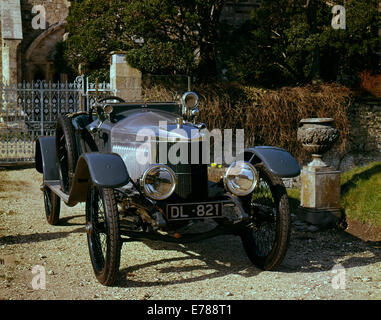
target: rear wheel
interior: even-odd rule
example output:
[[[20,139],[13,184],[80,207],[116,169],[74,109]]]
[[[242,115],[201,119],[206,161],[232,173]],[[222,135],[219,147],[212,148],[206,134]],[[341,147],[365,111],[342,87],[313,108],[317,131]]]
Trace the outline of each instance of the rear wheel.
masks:
[[[72,183],[74,176],[76,165],[78,158],[78,154],[76,144],[74,129],[70,119],[65,115],[61,115],[57,118],[56,131],[56,152],[57,164],[61,186],[62,191],[69,194]]]
[[[104,188],[91,187],[88,193],[86,204],[86,229],[90,256],[94,272],[99,282],[105,285],[110,286],[114,284],[119,270],[121,245],[119,231],[119,219],[115,197],[112,189]]]
[[[290,213],[288,199],[286,190],[281,179],[273,175],[269,170],[262,166],[255,166],[259,173],[260,180],[254,192],[243,200],[246,211],[250,213],[252,224],[242,232],[241,237],[245,251],[253,264],[264,270],[273,270],[279,266],[283,260],[286,254],[288,246],[290,234]]]
[[[59,220],[60,210],[60,198],[53,192],[48,187],[44,187],[44,204],[46,217],[49,224],[54,225],[58,224]]]

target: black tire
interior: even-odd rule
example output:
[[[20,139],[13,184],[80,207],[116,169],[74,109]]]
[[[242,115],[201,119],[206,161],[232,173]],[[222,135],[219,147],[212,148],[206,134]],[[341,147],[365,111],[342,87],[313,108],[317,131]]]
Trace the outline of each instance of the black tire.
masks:
[[[59,221],[60,209],[60,198],[53,192],[48,187],[44,187],[44,203],[46,218],[49,224],[53,225],[57,225]]]
[[[255,166],[258,171],[260,180],[258,185],[251,195],[244,199],[244,204],[246,211],[250,213],[252,224],[242,232],[241,237],[244,248],[251,262],[260,269],[267,270],[274,270],[281,264],[286,254],[288,247],[290,235],[290,212],[287,192],[281,179],[271,174],[269,170],[262,166]]]
[[[59,115],[57,119],[56,130],[56,154],[57,164],[61,186],[62,191],[68,194],[71,188],[74,176],[76,166],[78,158],[77,146],[76,144],[74,128],[72,124],[70,119],[65,115]]]
[[[119,269],[121,245],[119,230],[119,219],[115,197],[112,189],[104,188],[91,187],[88,192],[86,204],[86,228],[90,257],[95,275],[99,282],[107,286],[112,286],[116,280]]]

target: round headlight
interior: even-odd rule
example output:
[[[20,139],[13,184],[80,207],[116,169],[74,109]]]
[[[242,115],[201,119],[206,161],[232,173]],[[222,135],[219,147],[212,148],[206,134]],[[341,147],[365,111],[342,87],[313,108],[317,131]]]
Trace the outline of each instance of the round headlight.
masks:
[[[199,98],[197,94],[194,92],[189,91],[189,92],[184,93],[181,99],[182,105],[189,109],[197,107],[199,102]]]
[[[253,165],[247,162],[243,161],[238,161],[232,163],[227,170],[224,176],[224,184],[226,189],[232,193],[238,196],[245,196],[251,193],[255,188],[258,182],[258,175],[257,171]]]
[[[172,169],[162,164],[157,164],[149,167],[144,173],[142,177],[141,182],[144,192],[148,197],[154,200],[162,200],[166,199],[171,196],[175,189],[176,185],[176,178],[175,174]]]

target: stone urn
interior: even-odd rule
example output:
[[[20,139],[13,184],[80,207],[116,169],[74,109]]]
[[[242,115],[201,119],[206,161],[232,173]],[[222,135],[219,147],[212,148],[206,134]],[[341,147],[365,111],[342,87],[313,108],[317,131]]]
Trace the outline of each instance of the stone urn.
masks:
[[[303,119],[300,121],[300,125],[297,132],[297,138],[298,140],[306,151],[312,154],[312,161],[308,166],[326,167],[327,165],[321,160],[323,153],[329,150],[336,141],[339,136],[338,130],[334,126],[334,119],[330,118],[309,118],[307,119]]]
[[[314,225],[327,225],[336,222],[342,218],[340,206],[340,172],[335,170],[322,161],[322,155],[330,149],[339,136],[338,130],[334,126],[334,120],[330,118],[311,118],[301,120],[297,133],[297,138],[307,152],[312,154],[312,161],[306,166],[304,166],[301,172],[301,204],[297,212],[300,219]]]

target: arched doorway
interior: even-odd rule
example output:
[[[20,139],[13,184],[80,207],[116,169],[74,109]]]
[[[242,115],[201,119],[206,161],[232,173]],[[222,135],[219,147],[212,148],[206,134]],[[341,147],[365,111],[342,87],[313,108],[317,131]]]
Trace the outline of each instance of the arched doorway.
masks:
[[[32,79],[34,82],[39,81],[45,80],[45,74],[42,69],[38,67],[34,72],[33,77],[33,79]]]
[[[62,41],[65,31],[66,22],[64,21],[51,26],[37,37],[28,48],[25,57],[25,71],[24,79],[27,81],[41,80],[50,81],[55,81],[60,78],[58,74],[56,76],[53,64],[56,42]]]

